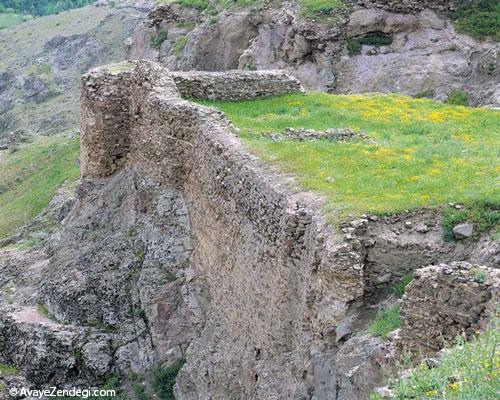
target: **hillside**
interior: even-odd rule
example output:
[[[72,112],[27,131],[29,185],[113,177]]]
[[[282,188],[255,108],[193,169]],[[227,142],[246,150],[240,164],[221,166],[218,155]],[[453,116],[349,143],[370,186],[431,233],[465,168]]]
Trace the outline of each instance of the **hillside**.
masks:
[[[500,33],[499,6],[495,0],[17,0],[0,0],[0,32],[0,399],[39,398],[23,389],[86,389],[82,392],[63,392],[58,399],[177,400],[496,400],[500,391],[499,307],[500,303]]]
[[[173,70],[198,70],[221,71],[233,69],[254,70],[285,69],[294,73],[308,90],[318,90],[344,94],[372,92],[395,93],[445,100],[455,91],[460,91],[468,104],[500,107],[499,64],[499,39],[500,26],[498,2],[494,0],[378,1],[324,0],[320,1],[298,0],[233,1],[211,0],[180,0],[176,1],[160,1],[161,5],[134,32],[128,54],[133,59],[145,58],[158,61]]]
[[[113,8],[103,5],[93,5],[48,16],[35,18],[9,28],[0,31],[0,146],[15,142],[25,136],[38,135],[48,135],[63,132],[69,129],[77,130],[79,117],[78,105],[79,97],[79,76],[93,66],[123,59],[123,43],[143,16],[144,10],[123,4]]]

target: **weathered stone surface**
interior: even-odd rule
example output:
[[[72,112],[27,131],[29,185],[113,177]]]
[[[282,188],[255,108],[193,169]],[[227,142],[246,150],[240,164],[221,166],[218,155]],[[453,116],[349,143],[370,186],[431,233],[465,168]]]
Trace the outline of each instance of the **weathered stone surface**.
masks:
[[[378,339],[366,334],[365,336],[354,337],[345,343],[345,344],[340,350],[336,357],[337,378],[338,380],[337,384],[340,389],[336,398],[340,400],[361,399],[369,399],[374,388],[384,383],[385,379],[383,368],[388,366],[388,361],[387,356],[389,353],[389,347]]]
[[[497,63],[498,43],[488,43],[478,42],[466,36],[457,34],[449,20],[428,9],[414,14],[399,14],[374,8],[358,10],[352,13],[346,28],[347,35],[354,39],[373,32],[389,34],[392,38],[392,44],[387,46],[364,46],[360,55],[348,56],[344,55],[337,65],[339,78],[335,89],[341,93],[378,92],[393,92],[414,95],[427,91],[436,99],[445,100],[452,89],[464,90],[471,95],[472,105],[496,105],[491,87],[498,82],[498,68],[494,70]],[[485,74],[486,69],[497,77],[492,84],[491,75]],[[478,59],[485,61],[478,63]]]
[[[170,72],[169,75],[175,83],[182,97],[189,98],[231,100],[241,100],[277,96],[297,92],[304,92],[299,80],[291,75],[283,71],[234,71],[216,72]]]
[[[379,347],[368,338],[359,343],[350,337],[363,322],[365,310],[362,296],[377,295],[410,271],[429,264],[432,260],[474,258],[473,243],[465,246],[443,241],[439,212],[432,210],[380,218],[362,216],[343,227],[351,239],[335,236],[313,206],[316,200],[305,194],[292,191],[286,181],[268,173],[233,135],[233,128],[220,112],[182,100],[171,73],[150,62],[139,62],[133,70],[115,73],[112,67],[94,70],[83,78],[82,167],[83,187],[97,180],[121,182],[132,165],[142,178],[176,190],[185,203],[193,236],[192,273],[204,282],[204,294],[190,310],[203,327],[186,352],[187,362],[179,375],[176,393],[180,400],[211,396],[226,399],[248,398],[259,399],[301,398],[312,394],[313,398],[326,399],[333,393],[339,398],[366,398],[372,387],[382,385],[379,358]],[[51,308],[58,315],[75,303],[85,310],[83,302],[67,293],[64,309]],[[115,110],[120,110],[119,123],[125,127],[119,142],[115,141]],[[162,315],[167,309],[158,302],[151,315]],[[108,163],[117,154],[124,160],[122,165]],[[119,353],[131,359],[128,346]],[[361,349],[357,357],[351,346]],[[105,315],[118,313],[107,308]],[[186,284],[185,291],[192,291],[192,285]],[[427,229],[417,228],[425,222]]]
[[[413,280],[408,286],[401,305],[401,319],[400,344],[404,350],[412,352],[417,356],[421,355],[433,357],[437,351],[443,348],[446,342],[451,343],[457,335],[465,335],[468,339],[479,330],[486,328],[498,305],[499,298],[500,270],[470,264],[463,262],[457,262],[449,265],[430,266],[417,271]]]
[[[265,133],[264,135],[269,137],[273,140],[277,141],[284,140],[300,140],[298,141],[323,139],[331,141],[339,142],[359,140],[367,140],[368,138],[367,134],[363,132],[357,132],[349,128],[331,128],[324,131],[317,131],[312,129],[294,128],[288,128],[280,133]]]
[[[0,289],[7,294],[0,304],[6,311],[0,321],[8,332],[20,330],[12,316],[43,305],[52,319],[44,322],[43,334],[38,335],[44,346],[54,345],[62,348],[52,361],[57,372],[47,382],[100,382],[108,372],[124,376],[134,373],[146,374],[153,366],[187,358],[175,388],[178,399],[220,398],[227,399],[367,399],[373,387],[384,385],[382,366],[390,350],[376,338],[354,335],[366,327],[376,309],[370,302],[406,273],[436,260],[485,258],[492,261],[499,249],[481,237],[476,254],[474,243],[443,242],[439,211],[424,210],[383,217],[363,215],[341,225],[343,234],[332,231],[319,210],[317,198],[293,189],[293,181],[269,172],[236,138],[234,128],[220,111],[183,100],[171,73],[155,63],[143,61],[97,68],[82,78],[82,177],[71,212],[64,216],[64,227],[53,235],[45,251],[9,255],[4,262],[0,253]],[[24,361],[21,335],[9,333],[9,344],[0,351],[0,357],[19,365],[25,375],[31,371]],[[39,323],[32,323],[24,326],[29,335],[37,335]],[[14,304],[7,304],[12,286],[16,285]],[[70,346],[64,345],[69,337],[74,338]]]
[[[468,238],[473,235],[474,228],[473,224],[469,223],[464,223],[462,224],[456,225],[453,229],[453,234],[455,238],[459,240]]]

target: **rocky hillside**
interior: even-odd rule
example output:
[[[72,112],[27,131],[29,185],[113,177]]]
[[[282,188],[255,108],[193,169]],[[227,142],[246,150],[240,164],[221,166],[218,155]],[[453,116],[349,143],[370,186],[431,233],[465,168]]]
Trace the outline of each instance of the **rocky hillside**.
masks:
[[[78,128],[79,114],[79,76],[93,66],[123,59],[123,43],[143,17],[147,9],[134,2],[113,2],[114,7],[109,7],[107,0],[86,7],[63,12],[59,14],[36,18],[0,31],[0,146],[5,146],[31,134],[48,135]]]
[[[499,68],[495,1],[457,0],[190,0],[134,1],[101,1],[87,7],[24,21],[0,31],[0,209],[0,399],[30,399],[12,388],[102,388],[117,390],[119,400],[265,400],[496,399],[500,371],[499,324],[500,272],[499,112],[485,107],[471,108],[462,104],[499,106]],[[125,56],[130,60],[87,69]],[[447,349],[458,337],[458,348]],[[305,91],[317,88],[331,93]]]
[[[300,78],[306,88],[341,93],[382,92],[394,92],[445,100],[453,93],[460,92],[473,105],[500,106],[498,42],[500,27],[497,17],[499,11],[495,1],[464,1],[460,0],[422,1],[361,1],[331,0],[319,2],[300,0],[235,1],[237,2],[180,0],[171,2],[165,0],[134,33],[128,50],[129,58],[146,58],[159,61],[172,70],[206,70],[215,71],[233,69],[287,69]]]

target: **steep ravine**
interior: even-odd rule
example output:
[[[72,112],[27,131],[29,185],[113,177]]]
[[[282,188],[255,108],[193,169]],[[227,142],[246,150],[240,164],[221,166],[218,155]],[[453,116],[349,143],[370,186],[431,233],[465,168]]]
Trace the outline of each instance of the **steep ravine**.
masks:
[[[392,346],[364,332],[375,315],[377,302],[385,299],[388,286],[409,271],[432,264],[447,263],[459,259],[496,267],[499,259],[499,245],[485,237],[476,242],[443,242],[439,211],[425,210],[382,218],[362,217],[337,228],[327,224],[321,212],[321,199],[297,189],[292,180],[270,171],[241,144],[223,113],[182,99],[173,78],[158,63],[143,62],[99,68],[85,75],[82,82],[81,183],[62,226],[41,249],[29,251],[2,249],[0,284],[3,296],[0,302],[0,362],[18,367],[21,375],[3,379],[26,380],[25,385],[101,384],[112,372],[126,379],[133,374],[148,375],[154,366],[186,358],[175,388],[177,399],[367,399],[373,387],[384,384],[383,365],[387,365]],[[237,87],[232,96],[245,96],[245,85],[223,85],[219,82],[242,79],[246,84],[263,85],[276,94],[300,89],[293,77],[261,73],[250,77],[228,74],[218,78],[199,73],[216,95],[228,95],[227,88]]]

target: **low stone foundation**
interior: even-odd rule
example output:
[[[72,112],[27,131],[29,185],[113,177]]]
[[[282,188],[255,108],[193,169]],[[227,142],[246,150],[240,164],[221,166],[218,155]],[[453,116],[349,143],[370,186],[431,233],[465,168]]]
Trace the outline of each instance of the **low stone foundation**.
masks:
[[[412,352],[416,355],[422,355],[432,356],[447,343],[452,343],[456,336],[464,334],[469,338],[480,330],[485,329],[499,302],[499,294],[500,270],[496,269],[473,265],[465,262],[458,262],[448,265],[431,266],[416,271],[414,279],[407,288],[401,307],[401,320],[400,343],[403,350]]]

